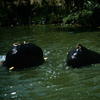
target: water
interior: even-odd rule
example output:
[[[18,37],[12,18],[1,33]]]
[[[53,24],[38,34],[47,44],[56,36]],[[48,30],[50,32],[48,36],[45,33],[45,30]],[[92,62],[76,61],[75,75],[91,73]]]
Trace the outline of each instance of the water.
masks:
[[[67,55],[70,49],[80,43],[81,44],[86,47],[99,53],[100,53],[100,32],[98,31],[92,31],[88,30],[88,31],[84,30],[82,31],[78,29],[74,28],[74,30],[63,26],[42,25],[38,25],[34,26],[27,26],[19,27],[21,26],[15,27],[8,27],[0,28],[1,32],[0,33],[0,53],[1,57],[0,60],[3,59],[3,60],[6,58],[2,58],[12,46],[13,43],[17,42],[21,43],[25,40],[31,43],[34,43],[41,47],[43,51],[44,55],[44,57],[48,58],[44,64],[39,66],[36,68],[31,68],[25,69],[18,71],[9,71],[5,68],[0,67],[0,100],[12,100],[10,99],[19,100],[70,100],[99,100],[100,98],[100,64],[95,64],[83,67],[84,68],[77,69],[67,68],[66,63]]]

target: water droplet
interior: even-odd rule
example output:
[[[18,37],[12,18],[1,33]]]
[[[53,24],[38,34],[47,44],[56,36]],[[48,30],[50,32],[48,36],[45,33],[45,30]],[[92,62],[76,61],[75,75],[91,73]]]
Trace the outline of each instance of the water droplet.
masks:
[[[10,93],[13,95],[17,93],[15,92]]]
[[[7,96],[7,94],[4,94],[4,96]]]
[[[32,86],[32,84],[29,85]]]
[[[16,98],[18,96],[16,95],[14,96],[12,96],[12,98]]]
[[[50,79],[52,78],[51,76]]]
[[[49,88],[49,86],[46,87]]]
[[[13,88],[13,86],[10,86],[10,88]]]

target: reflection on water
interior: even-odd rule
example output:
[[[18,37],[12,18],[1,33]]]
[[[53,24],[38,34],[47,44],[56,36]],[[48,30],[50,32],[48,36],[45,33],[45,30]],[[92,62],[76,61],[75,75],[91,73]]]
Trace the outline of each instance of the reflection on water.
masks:
[[[18,71],[9,71],[5,68],[0,68],[0,96],[0,100],[8,100],[12,99],[19,100],[28,100],[26,99],[35,100],[40,100],[38,99],[45,100],[75,100],[73,99],[80,100],[95,100],[93,99],[99,100],[100,96],[100,64],[89,65],[88,67],[84,67],[79,69],[75,69],[69,68],[66,65],[66,60],[68,52],[71,48],[76,46],[79,43],[90,49],[100,53],[100,47],[99,40],[100,42],[99,36],[99,32],[81,32],[70,34],[70,31],[65,30],[61,29],[61,26],[53,26],[47,25],[49,26],[35,26],[27,27],[29,26],[24,27],[2,28],[1,30],[2,34],[0,34],[0,38],[2,35],[2,39],[0,41],[0,60],[5,59],[5,56],[7,52],[12,46],[13,43],[16,42],[22,43],[25,40],[31,42],[29,43],[34,43],[41,47],[43,51],[44,55],[44,57],[48,58],[44,64],[39,66],[36,68],[31,68],[25,69]]]

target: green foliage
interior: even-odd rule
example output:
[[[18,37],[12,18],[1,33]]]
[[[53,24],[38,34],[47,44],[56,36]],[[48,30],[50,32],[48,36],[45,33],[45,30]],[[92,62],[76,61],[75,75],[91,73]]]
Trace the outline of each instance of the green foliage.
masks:
[[[94,3],[94,5],[93,4],[89,2],[88,4],[90,5],[87,5],[87,9],[84,9],[78,12],[78,14],[76,14],[76,16],[75,16],[76,17],[75,20],[77,20],[78,23],[81,24],[82,26],[90,26],[94,28],[97,28],[100,24],[98,23],[100,21],[100,6],[97,4]],[[76,16],[77,16],[77,17]]]
[[[99,26],[100,26],[100,24],[98,23],[100,20],[100,1],[98,0],[88,0],[90,1],[84,0],[41,0],[37,0],[37,2],[33,2],[33,4],[30,3],[30,0],[24,0],[24,3],[23,0],[0,0],[0,24],[6,26],[11,25],[34,24],[44,24],[44,22],[47,23],[53,23],[55,24],[64,22],[62,23],[67,24],[74,24],[76,23],[85,27],[90,26],[94,27],[95,28]],[[64,6],[62,9],[62,6],[59,6],[59,3]]]
[[[84,10],[84,9],[80,11],[75,15],[75,19],[76,23],[81,24],[83,26],[89,26],[91,21],[91,16],[92,18],[93,11]]]
[[[69,14],[68,15],[68,16],[63,18],[63,24],[67,24],[65,23],[70,24],[72,22],[73,23],[75,17],[73,13]]]
[[[81,5],[83,6],[77,6],[79,5],[75,6],[74,5],[74,10],[71,9],[70,13],[66,16],[68,17],[63,18],[63,23],[66,23],[71,24],[69,23],[73,24],[76,23],[85,27],[92,26],[90,27],[97,28],[100,24],[98,23],[100,20],[100,6],[97,2],[91,1],[86,1]],[[80,7],[80,9],[76,9],[79,8]],[[73,4],[75,5],[74,2]]]

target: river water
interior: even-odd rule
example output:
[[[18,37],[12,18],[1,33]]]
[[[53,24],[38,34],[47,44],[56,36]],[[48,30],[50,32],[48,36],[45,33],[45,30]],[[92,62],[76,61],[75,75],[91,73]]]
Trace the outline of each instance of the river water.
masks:
[[[5,67],[1,67],[0,70],[0,100],[12,100],[10,99],[17,100],[99,100],[100,98],[100,64],[95,64],[83,67],[83,68],[78,69],[68,68],[66,64],[67,55],[70,49],[74,47],[79,43],[88,48],[99,53],[100,53],[100,31],[83,30],[81,31],[78,27],[78,29],[74,27],[72,28],[58,25],[52,26],[54,25],[35,25],[31,26],[25,26],[19,27],[21,26],[13,27],[4,27],[0,28],[0,56],[1,56],[0,60],[6,55],[7,51],[11,48],[13,43],[17,42],[21,43],[25,40],[31,43],[35,43],[36,45],[40,46],[43,51],[44,55],[44,57],[48,58],[44,64],[39,66],[35,68],[31,68],[15,71],[8,71]]]

